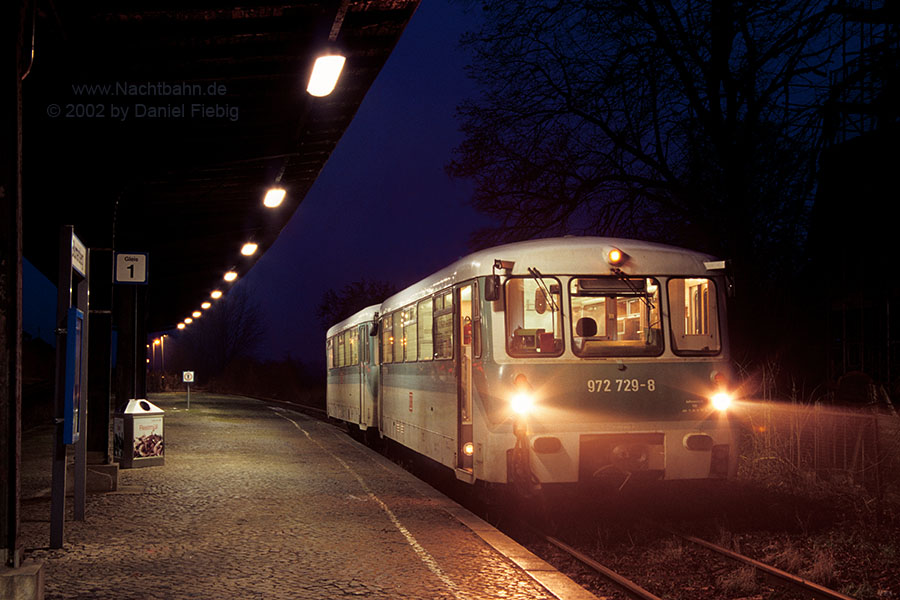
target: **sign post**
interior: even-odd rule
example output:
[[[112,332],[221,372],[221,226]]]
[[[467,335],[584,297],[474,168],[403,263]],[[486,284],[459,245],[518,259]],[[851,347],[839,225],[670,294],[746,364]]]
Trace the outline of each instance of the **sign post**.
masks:
[[[187,386],[187,410],[191,409],[190,408],[190,390],[191,384],[194,380],[194,371],[183,371],[183,380]]]
[[[90,249],[75,235],[73,226],[67,225],[60,229],[59,275],[57,285],[57,307],[56,352],[57,364],[54,394],[55,398],[54,421],[55,427],[51,486],[50,548],[63,547],[66,496],[67,446],[74,446],[75,462],[74,466],[73,515],[75,521],[85,520],[86,494],[86,438],[84,426],[87,408],[88,323],[90,310],[89,295],[89,275]]]

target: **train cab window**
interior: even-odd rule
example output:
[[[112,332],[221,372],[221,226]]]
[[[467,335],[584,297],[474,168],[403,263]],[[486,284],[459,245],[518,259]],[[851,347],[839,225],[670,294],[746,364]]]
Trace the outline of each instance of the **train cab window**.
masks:
[[[430,298],[418,302],[418,328],[417,332],[418,346],[418,360],[423,361],[433,360],[433,309],[434,301]]]
[[[381,327],[382,337],[382,363],[389,363],[393,362],[393,329],[392,325],[393,321],[393,315],[394,314],[383,316]]]
[[[573,350],[576,355],[584,357],[605,356],[657,356],[663,351],[659,304],[659,284],[654,278],[576,277],[570,281],[570,292]]]
[[[326,344],[326,351],[327,369],[331,369],[335,367],[334,358],[334,338],[328,338]]]
[[[671,318],[670,320],[674,350],[678,354],[694,355],[701,354],[718,354],[721,349],[721,341],[719,333],[715,283],[711,280],[704,278],[671,278],[668,283],[668,292]]]
[[[510,278],[505,282],[506,302],[506,327],[507,351],[512,356],[537,356],[548,357],[561,355],[563,348],[562,318],[560,284],[558,280],[553,277],[535,275],[531,278]]]

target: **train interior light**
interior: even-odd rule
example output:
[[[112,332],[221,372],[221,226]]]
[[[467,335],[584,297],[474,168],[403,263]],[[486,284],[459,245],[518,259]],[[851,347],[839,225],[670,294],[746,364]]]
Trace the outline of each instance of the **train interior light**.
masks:
[[[307,88],[307,92],[311,95],[317,97],[323,97],[332,93],[335,88],[345,63],[346,57],[336,54],[329,54],[318,57],[315,62],[309,81]]]
[[[463,447],[463,451],[466,456],[472,456],[474,453],[474,444],[471,442],[466,442]]]

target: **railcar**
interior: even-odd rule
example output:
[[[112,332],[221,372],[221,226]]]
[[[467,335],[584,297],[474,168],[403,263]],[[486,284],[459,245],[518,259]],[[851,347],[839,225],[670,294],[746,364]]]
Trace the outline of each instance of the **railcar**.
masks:
[[[728,286],[723,260],[681,248],[628,239],[567,237],[514,243],[476,252],[331,328],[326,339],[328,367],[328,415],[396,442],[453,470],[459,479],[469,483],[535,485],[605,482],[620,487],[633,481],[727,478],[736,468],[736,439],[728,414],[732,393],[725,309]]]

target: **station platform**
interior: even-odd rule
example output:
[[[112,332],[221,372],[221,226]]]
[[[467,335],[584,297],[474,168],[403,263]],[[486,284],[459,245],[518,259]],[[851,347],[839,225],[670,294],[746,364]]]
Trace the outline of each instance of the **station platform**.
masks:
[[[476,516],[328,423],[253,399],[193,392],[188,412],[183,394],[153,394],[148,399],[164,410],[165,465],[120,470],[116,492],[88,495],[85,522],[71,522],[72,498],[68,499],[63,549],[49,549],[51,427],[34,429],[23,434],[22,529],[27,558],[44,562],[44,598],[81,599],[265,598],[270,599],[538,599],[595,600],[591,594]]]

